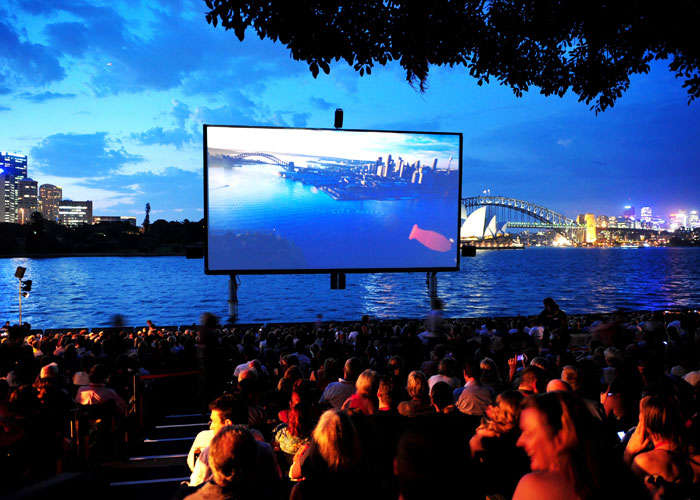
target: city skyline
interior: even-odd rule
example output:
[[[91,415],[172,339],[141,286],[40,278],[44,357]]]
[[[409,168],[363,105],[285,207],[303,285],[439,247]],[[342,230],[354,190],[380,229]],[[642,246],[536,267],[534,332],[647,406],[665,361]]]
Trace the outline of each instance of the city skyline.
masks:
[[[332,66],[330,74],[313,79],[305,64],[291,60],[287,48],[249,35],[243,43],[206,23],[204,2],[184,0],[173,7],[173,3],[35,2],[11,0],[2,12],[0,60],[7,69],[5,81],[0,86],[0,150],[27,154],[29,176],[40,183],[63,186],[64,198],[94,201],[94,212],[136,216],[140,219],[147,201],[153,206],[152,218],[199,220],[202,216],[202,124],[285,126],[331,128],[336,106],[345,109],[345,128],[463,132],[463,196],[477,195],[490,188],[491,193],[532,201],[575,218],[579,212],[621,216],[625,205],[646,206],[665,218],[681,209],[699,208],[700,156],[696,144],[700,131],[697,103],[687,105],[687,94],[662,61],[653,64],[649,75],[632,76],[629,90],[612,109],[596,115],[571,95],[545,98],[534,88],[519,99],[507,88],[492,83],[481,87],[463,70],[432,68],[427,91],[422,94],[408,85],[397,65],[376,68],[370,77],[360,77],[341,63]]]

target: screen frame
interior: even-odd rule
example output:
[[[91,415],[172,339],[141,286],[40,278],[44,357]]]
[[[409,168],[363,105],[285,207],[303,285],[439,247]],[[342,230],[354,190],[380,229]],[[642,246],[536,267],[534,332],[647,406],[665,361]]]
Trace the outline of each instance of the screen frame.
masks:
[[[463,136],[462,132],[439,132],[369,129],[321,128],[291,127],[205,124],[203,126],[203,187],[205,239],[204,244],[204,270],[206,275],[231,275],[302,274],[359,273],[396,273],[419,272],[454,272],[460,270],[461,243],[460,238],[460,224],[462,196]],[[208,127],[215,128],[261,129],[327,131],[342,133],[364,132],[406,134],[443,135],[459,136],[458,185],[458,197],[457,212],[455,216],[457,241],[454,252],[456,257],[455,266],[437,267],[406,267],[384,268],[340,268],[308,269],[209,269],[209,210],[208,187],[208,164],[207,131]]]

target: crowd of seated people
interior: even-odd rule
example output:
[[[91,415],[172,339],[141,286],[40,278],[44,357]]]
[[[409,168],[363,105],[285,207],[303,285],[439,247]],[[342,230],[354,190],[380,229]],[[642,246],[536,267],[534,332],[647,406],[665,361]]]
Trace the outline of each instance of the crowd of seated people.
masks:
[[[0,350],[0,427],[3,447],[15,454],[0,466],[17,469],[17,478],[38,478],[56,471],[67,444],[61,417],[76,405],[111,404],[116,414],[125,415],[130,397],[130,376],[189,368],[205,370],[211,427],[198,435],[186,460],[193,476],[175,494],[180,498],[424,498],[441,495],[470,498],[697,498],[700,473],[698,419],[700,316],[696,313],[637,312],[567,317],[550,298],[540,317],[500,319],[443,319],[429,324],[429,334],[421,320],[363,320],[353,324],[301,324],[221,328],[208,318],[200,329],[167,330],[154,327],[130,332],[57,334],[38,338],[17,327],[10,328]],[[40,464],[20,455],[35,443],[52,443],[58,462]],[[583,332],[586,343],[572,342]]]

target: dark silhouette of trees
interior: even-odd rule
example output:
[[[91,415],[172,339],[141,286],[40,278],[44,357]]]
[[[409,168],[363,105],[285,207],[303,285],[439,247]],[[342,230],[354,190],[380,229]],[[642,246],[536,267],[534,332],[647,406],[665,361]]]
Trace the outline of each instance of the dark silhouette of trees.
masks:
[[[493,80],[510,87],[518,97],[535,85],[543,95],[563,95],[570,90],[597,112],[612,106],[628,87],[630,75],[648,72],[653,60],[668,60],[670,70],[681,79],[691,101],[700,96],[700,6],[696,0],[655,1],[651,0],[615,1],[587,0],[511,0],[473,1],[434,0],[427,2],[352,0],[247,0],[205,0],[209,10],[205,17],[209,23],[232,29],[241,41],[248,29],[253,29],[261,39],[278,40],[289,48],[294,59],[307,62],[314,77],[321,71],[330,73],[330,63],[343,59],[361,75],[370,73],[375,64],[397,61],[405,71],[407,80],[425,90],[430,65],[464,66],[480,86]]]
[[[197,222],[169,222],[162,220],[155,221],[148,232],[142,232],[140,228],[127,222],[105,222],[94,225],[84,225],[69,227],[45,219],[39,214],[34,214],[30,223],[24,225],[5,223],[0,223],[0,239],[3,243],[0,254],[5,256],[37,255],[108,254],[184,255],[188,246],[203,244],[205,236],[203,219]]]

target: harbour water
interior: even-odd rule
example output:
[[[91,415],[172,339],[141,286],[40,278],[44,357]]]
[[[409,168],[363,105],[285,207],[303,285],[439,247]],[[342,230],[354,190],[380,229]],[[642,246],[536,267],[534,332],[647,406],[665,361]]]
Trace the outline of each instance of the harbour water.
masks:
[[[524,250],[479,251],[474,258],[462,258],[461,272],[438,274],[438,295],[445,302],[446,316],[457,317],[528,315],[539,313],[543,297],[552,296],[567,313],[609,312],[619,308],[638,309],[661,309],[679,307],[700,308],[700,248],[587,249],[583,248],[528,248]],[[228,276],[205,276],[202,260],[188,260],[183,257],[65,257],[42,259],[0,259],[0,321],[18,321],[18,280],[13,276],[17,265],[28,268],[25,278],[34,281],[30,296],[23,300],[23,320],[38,328],[107,326],[115,313],[123,314],[128,325],[143,325],[149,319],[160,325],[182,325],[197,322],[201,313],[211,312],[223,318],[228,316]],[[321,313],[324,320],[355,320],[366,314],[380,318],[425,317],[430,301],[424,273],[388,274],[348,274],[346,290],[331,290],[329,275],[293,275],[241,276],[239,291],[239,321],[244,323],[259,322],[312,321]]]

